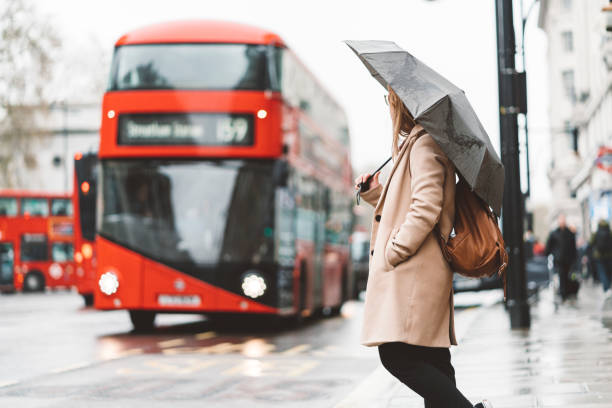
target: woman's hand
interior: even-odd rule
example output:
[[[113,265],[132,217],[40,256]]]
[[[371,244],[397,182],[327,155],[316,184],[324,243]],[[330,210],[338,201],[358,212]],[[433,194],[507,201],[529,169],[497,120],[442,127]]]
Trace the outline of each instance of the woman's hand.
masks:
[[[370,181],[370,187],[368,191],[372,189],[377,187],[380,183],[378,179],[379,175],[380,175],[380,171],[376,172]],[[355,189],[359,190],[359,184],[365,181],[370,175],[369,173],[364,173],[356,178],[355,181]]]

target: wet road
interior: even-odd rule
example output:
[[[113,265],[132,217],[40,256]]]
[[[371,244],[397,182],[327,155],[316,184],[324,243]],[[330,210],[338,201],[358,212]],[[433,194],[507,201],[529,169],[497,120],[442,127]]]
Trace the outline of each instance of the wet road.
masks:
[[[215,324],[195,315],[158,315],[157,330],[146,334],[134,334],[127,313],[123,311],[101,312],[83,307],[79,296],[69,291],[43,294],[0,296],[0,368],[0,406],[39,407],[103,407],[111,403],[115,407],[199,406],[226,407],[331,407],[357,387],[378,365],[376,349],[358,345],[363,303],[356,301],[346,303],[339,317],[314,318],[297,328],[280,330],[251,324]],[[459,311],[457,325],[461,326],[461,315]]]

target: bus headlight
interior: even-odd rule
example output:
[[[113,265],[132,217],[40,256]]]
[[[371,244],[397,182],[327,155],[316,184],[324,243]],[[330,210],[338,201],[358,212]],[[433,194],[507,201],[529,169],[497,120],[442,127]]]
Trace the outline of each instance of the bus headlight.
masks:
[[[100,290],[107,295],[111,295],[117,292],[119,286],[119,282],[118,278],[116,274],[112,272],[107,272],[102,274],[98,282]]]
[[[87,243],[86,243],[82,245],[81,250],[82,254],[85,259],[89,259],[92,257],[93,253],[93,249],[91,244]]]
[[[53,279],[57,280],[61,278],[63,276],[64,272],[63,268],[57,263],[54,263],[50,265],[49,270],[49,274]]]
[[[256,298],[262,296],[266,290],[267,286],[263,277],[256,273],[248,273],[243,279],[242,283],[242,287],[243,293],[247,296],[252,298]]]

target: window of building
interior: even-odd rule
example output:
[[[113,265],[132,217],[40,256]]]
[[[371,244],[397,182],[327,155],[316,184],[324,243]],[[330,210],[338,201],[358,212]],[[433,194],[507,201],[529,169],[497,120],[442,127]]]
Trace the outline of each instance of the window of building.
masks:
[[[572,150],[576,153],[578,153],[579,147],[578,143],[579,141],[579,137],[580,133],[578,128],[575,127],[571,129],[571,146]]]
[[[565,10],[571,10],[572,6],[572,0],[562,0],[562,3]]]
[[[573,103],[576,97],[574,79],[574,70],[566,70],[562,72],[562,78],[565,94]]]
[[[570,31],[565,31],[561,33],[562,37],[562,41],[563,49],[566,52],[572,52],[574,48],[573,39],[573,33]]]

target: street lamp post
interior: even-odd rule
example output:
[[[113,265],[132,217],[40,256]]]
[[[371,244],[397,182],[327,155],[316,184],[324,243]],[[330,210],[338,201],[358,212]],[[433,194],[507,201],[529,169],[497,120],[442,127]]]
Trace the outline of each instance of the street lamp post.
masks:
[[[68,192],[69,181],[68,168],[68,127],[67,129],[68,123],[68,105],[66,101],[62,101],[63,117],[63,158],[62,158],[64,173],[64,191]]]
[[[500,136],[501,158],[505,168],[505,179],[502,218],[504,238],[509,256],[508,287],[507,305],[512,328],[530,328],[530,312],[527,300],[527,283],[523,237],[523,229],[525,208],[524,203],[525,198],[521,190],[517,114],[526,114],[526,80],[523,56],[523,72],[516,72],[515,59],[516,47],[513,14],[513,0],[495,0],[498,56],[498,76],[500,119]],[[526,17],[522,15],[523,31],[523,42]],[[527,123],[525,117],[525,128]]]
[[[522,61],[522,65],[523,71],[526,71],[525,37],[526,27],[527,21],[536,4],[540,1],[539,0],[535,0],[531,3],[526,15],[524,12],[524,0],[520,0],[521,22],[521,48],[520,46]],[[526,114],[524,120],[525,147],[526,161],[526,178],[527,190],[525,193],[526,198],[530,196],[531,188],[530,160],[529,157],[529,140],[528,117]],[[526,88],[525,90],[525,99],[526,97]]]
[[[516,50],[512,0],[496,0],[497,39],[498,53],[498,75],[500,118],[500,136],[501,158],[506,170],[502,217],[504,238],[509,256],[508,287],[508,297],[507,304],[512,328],[530,328],[530,313],[527,298],[527,286],[523,240],[524,198],[521,190],[517,115],[525,111],[519,99],[525,94],[517,91],[524,83],[524,73],[517,73],[515,66],[515,56]]]
[[[61,110],[62,118],[62,128],[61,132],[62,136],[62,151],[61,162],[57,163],[57,165],[61,164],[63,169],[64,189],[67,192],[69,188],[68,159],[68,122],[69,106],[66,100],[63,99],[51,102],[50,107],[51,110]],[[54,162],[55,164],[55,157]]]

